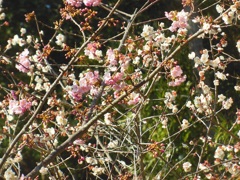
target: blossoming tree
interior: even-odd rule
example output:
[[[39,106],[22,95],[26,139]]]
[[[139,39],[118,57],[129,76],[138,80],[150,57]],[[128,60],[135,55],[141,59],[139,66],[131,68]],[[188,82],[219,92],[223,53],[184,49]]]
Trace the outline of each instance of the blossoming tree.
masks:
[[[105,1],[97,0],[64,0],[58,13],[62,16],[51,25],[41,22],[34,11],[24,15],[27,24],[35,21],[37,32],[32,34],[25,28],[19,26],[19,33],[9,37],[7,42],[0,47],[2,81],[1,86],[1,125],[0,136],[1,146],[0,175],[6,179],[33,179],[37,178],[62,179],[228,179],[237,179],[240,175],[239,153],[240,145],[240,114],[237,97],[240,86],[237,82],[239,75],[235,70],[229,70],[232,64],[237,65],[239,61],[240,43],[239,39],[229,40],[232,28],[239,29],[240,9],[240,0],[195,2],[182,0],[181,9],[164,10],[161,17],[142,20],[146,13],[159,4],[160,0],[149,0],[141,1],[132,12],[122,7],[126,1],[120,0]],[[0,0],[0,29],[8,25],[4,6]],[[192,48],[196,40],[204,42],[203,46]],[[50,38],[46,38],[43,28],[53,32]],[[53,54],[64,54],[63,59],[54,58]],[[30,158],[32,162],[30,167],[26,165]],[[227,89],[227,82],[231,83]]]

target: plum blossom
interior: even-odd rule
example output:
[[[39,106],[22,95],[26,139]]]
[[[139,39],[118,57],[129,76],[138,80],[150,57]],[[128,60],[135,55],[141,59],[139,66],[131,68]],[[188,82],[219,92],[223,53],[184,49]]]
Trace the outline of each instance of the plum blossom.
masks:
[[[178,28],[187,28],[188,24],[187,22],[188,20],[188,12],[186,12],[183,10],[180,12],[172,11],[168,13],[169,12],[165,12],[165,15],[168,19],[173,21],[171,27],[168,29],[173,32],[177,31]]]
[[[222,160],[223,160],[223,159],[225,155],[223,148],[224,147],[219,146],[219,148],[218,146],[215,152],[214,157],[215,158]]]
[[[217,71],[215,74],[218,79],[223,80],[227,80],[226,75],[221,72]]]
[[[113,120],[111,113],[108,113],[104,114],[104,121],[106,124],[107,125],[111,125]]]
[[[189,162],[185,162],[184,164],[183,162],[183,168],[185,172],[190,172],[191,170],[191,166],[193,165]]]
[[[223,101],[223,108],[227,110],[231,107],[233,103],[233,99],[231,98],[230,98],[225,101]]]
[[[236,45],[237,48],[239,53],[240,53],[240,41],[239,39]]]
[[[182,129],[185,129],[189,126],[190,122],[189,124],[188,120],[184,119],[183,120],[181,125]]]
[[[110,65],[115,66],[117,65],[117,61],[115,56],[114,49],[113,51],[110,47],[110,49],[108,49],[106,53],[107,57],[108,62],[109,60]]]
[[[118,145],[118,140],[114,140],[114,141],[109,142],[107,146],[109,148],[116,148]]]
[[[16,68],[20,71],[26,73],[28,73],[30,70],[31,62],[30,64],[29,55],[28,57],[29,52],[28,49],[25,49],[19,56],[17,60],[19,62],[16,64]]]
[[[10,168],[9,168],[5,171],[4,176],[4,178],[7,180],[17,180],[18,179],[14,171]]]
[[[82,4],[82,0],[66,0],[67,4],[72,5],[70,6],[80,7]]]
[[[129,100],[127,104],[130,105],[134,105],[140,102],[141,100],[140,94],[133,92],[129,95]]]
[[[102,51],[97,49],[101,47],[101,46],[100,44],[95,42],[92,42],[88,44],[84,51],[85,55],[89,57],[89,59],[95,59],[99,60],[100,58],[101,56],[102,58]]]
[[[186,79],[186,75],[183,76],[182,74],[183,72],[180,66],[176,65],[178,66],[173,67],[170,72],[171,76],[172,80],[173,79],[170,83],[169,81],[169,86],[178,86],[182,84]]]
[[[58,115],[56,116],[56,120],[59,125],[66,125],[67,124],[67,120],[63,111],[59,111]]]
[[[101,0],[83,0],[83,3],[86,4],[84,5],[89,7],[92,6],[99,6],[101,4]]]
[[[154,31],[153,27],[148,25],[144,25],[143,30],[143,32],[141,34],[142,37],[146,39],[144,40],[151,40],[153,36],[154,32]]]
[[[225,13],[222,15],[222,20],[223,20],[225,24],[231,24],[233,20],[234,16],[234,12],[230,11],[231,12]]]
[[[45,167],[40,167],[42,168],[38,171],[43,175],[46,175],[48,173],[48,169]]]
[[[65,40],[65,36],[64,35],[60,33],[60,35],[59,33],[56,37],[56,41],[55,41],[57,45],[62,46],[64,45]]]
[[[222,13],[224,10],[224,9],[221,5],[217,4],[216,7],[216,9],[218,13]]]
[[[176,78],[182,75],[183,72],[180,66],[178,66],[174,67],[172,70],[171,68],[171,72],[170,72],[172,77],[175,78]]]
[[[95,166],[95,167],[92,168],[93,174],[93,175],[97,176],[102,174],[106,171],[105,170],[104,168]]]
[[[9,110],[10,114],[20,114],[20,115],[22,114],[31,108],[32,104],[32,103],[27,101],[26,99],[23,99],[19,101],[15,100],[10,100],[9,103]]]
[[[103,77],[104,81],[106,84],[107,85],[111,85],[116,86],[123,78],[124,74],[119,72],[118,72],[115,74],[111,76],[110,72],[105,72],[104,76]]]
[[[81,74],[80,75],[80,79],[77,83],[76,81],[72,86],[66,88],[69,92],[70,96],[75,100],[78,101],[82,99],[82,95],[94,89],[94,85],[98,82],[99,78],[99,73],[98,71],[90,72],[92,71]],[[91,91],[94,92],[96,91]]]

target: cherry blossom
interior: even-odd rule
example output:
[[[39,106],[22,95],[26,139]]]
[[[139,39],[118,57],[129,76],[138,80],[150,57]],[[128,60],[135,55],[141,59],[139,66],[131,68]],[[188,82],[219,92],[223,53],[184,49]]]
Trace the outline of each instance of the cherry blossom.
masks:
[[[29,58],[29,53],[28,49],[25,49],[19,56],[17,60],[16,68],[20,71],[26,73],[30,71],[30,68],[31,64]]]
[[[185,172],[190,172],[191,170],[191,166],[193,165],[189,162],[185,162],[184,164],[183,162],[183,168]]]
[[[80,7],[82,4],[82,0],[66,0],[67,4],[72,5],[70,6]]]
[[[101,4],[101,0],[83,0],[83,3],[87,6],[99,6]]]
[[[32,103],[27,101],[26,99],[23,99],[19,101],[15,100],[10,100],[9,103],[9,111],[13,114],[17,114],[17,115],[21,114],[20,115],[24,113],[31,108],[32,104]]]
[[[179,12],[173,11],[169,12],[171,13],[165,12],[165,15],[168,19],[173,21],[171,27],[168,29],[173,32],[177,31],[178,28],[186,28],[188,25],[188,12],[186,12],[183,10]]]

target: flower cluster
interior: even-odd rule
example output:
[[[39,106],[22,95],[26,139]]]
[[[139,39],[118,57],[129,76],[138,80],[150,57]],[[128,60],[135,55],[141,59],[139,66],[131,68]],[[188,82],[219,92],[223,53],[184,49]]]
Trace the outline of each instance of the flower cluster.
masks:
[[[188,24],[188,12],[186,12],[183,10],[180,12],[172,11],[168,13],[169,12],[165,12],[165,15],[168,19],[173,21],[171,26],[170,26],[169,30],[173,32],[177,31],[178,28],[185,29],[183,28],[187,28]]]
[[[81,3],[84,3],[84,5],[89,7],[94,6],[99,6],[101,4],[101,0],[66,0],[67,4],[71,5],[72,6],[79,7],[83,4]]]
[[[170,83],[169,81],[169,86],[178,86],[182,84],[184,81],[185,83],[186,77],[186,75],[182,75],[183,73],[183,72],[180,66],[176,65],[178,66],[173,67],[170,72],[171,76],[172,80],[173,79]]]
[[[89,59],[93,59],[100,60],[100,57],[102,57],[102,52],[101,50],[97,50],[102,46],[100,44],[95,42],[92,42],[88,44],[84,51],[85,55],[89,57]]]
[[[26,111],[30,110],[30,109],[32,105],[33,104],[25,99],[22,99],[18,101],[16,100],[10,100],[9,103],[9,111],[8,109],[9,114],[13,114],[20,115],[24,114]]]
[[[29,58],[29,53],[28,49],[25,49],[19,56],[17,60],[16,68],[20,71],[26,73],[30,71],[31,64]]]
[[[80,80],[79,81],[75,80],[72,86],[67,86],[66,89],[72,98],[77,101],[81,100],[83,98],[83,94],[84,94],[90,91],[91,96],[92,95],[95,95],[97,93],[95,87],[95,86],[99,80],[99,73],[98,71],[94,71],[94,72],[89,71],[85,73],[78,75],[80,76]]]

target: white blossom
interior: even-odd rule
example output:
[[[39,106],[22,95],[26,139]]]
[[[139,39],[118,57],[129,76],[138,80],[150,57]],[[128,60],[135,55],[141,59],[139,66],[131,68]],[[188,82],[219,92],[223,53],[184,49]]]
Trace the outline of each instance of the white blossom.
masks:
[[[227,80],[226,75],[225,75],[222,73],[218,71],[215,73],[215,74],[218,79],[223,80]]]
[[[18,179],[14,171],[13,172],[11,168],[9,168],[5,171],[4,176],[4,178],[7,180],[17,180]]]
[[[148,25],[144,25],[143,29],[143,33],[142,31],[141,36],[145,38],[145,40],[151,40],[153,35],[154,31],[153,27],[152,27]]]
[[[92,168],[93,174],[96,176],[103,174],[105,172],[104,168],[95,166],[95,167]]]
[[[217,148],[215,152],[214,157],[215,158],[222,160],[223,160],[223,159],[225,155],[225,154],[222,147],[220,146],[218,147]]]
[[[60,35],[59,33],[56,37],[56,39],[55,43],[60,46],[63,46],[63,44],[65,41],[65,36],[64,35],[60,33]]]
[[[48,168],[44,167],[40,167],[42,168],[38,171],[43,175],[49,174],[48,173]]]
[[[239,39],[236,45],[237,48],[239,53],[240,53],[240,41]]]
[[[222,13],[224,10],[224,9],[221,5],[217,4],[216,7],[216,9],[218,13]]]
[[[114,140],[114,141],[109,142],[107,146],[109,148],[116,148],[118,145],[118,140]]]
[[[190,122],[189,124],[188,120],[184,119],[183,118],[181,126],[183,128],[181,129],[185,129],[189,126]]]
[[[185,162],[184,164],[183,162],[183,168],[185,172],[190,172],[191,170],[191,166],[193,165],[189,162]]]
[[[231,98],[230,98],[225,101],[223,101],[223,108],[227,110],[231,107],[233,103],[233,99]]]
[[[188,56],[189,59],[193,60],[195,57],[195,52],[191,52]]]
[[[67,123],[67,119],[66,119],[63,111],[59,111],[58,115],[56,116],[56,120],[59,125],[66,125]]]

